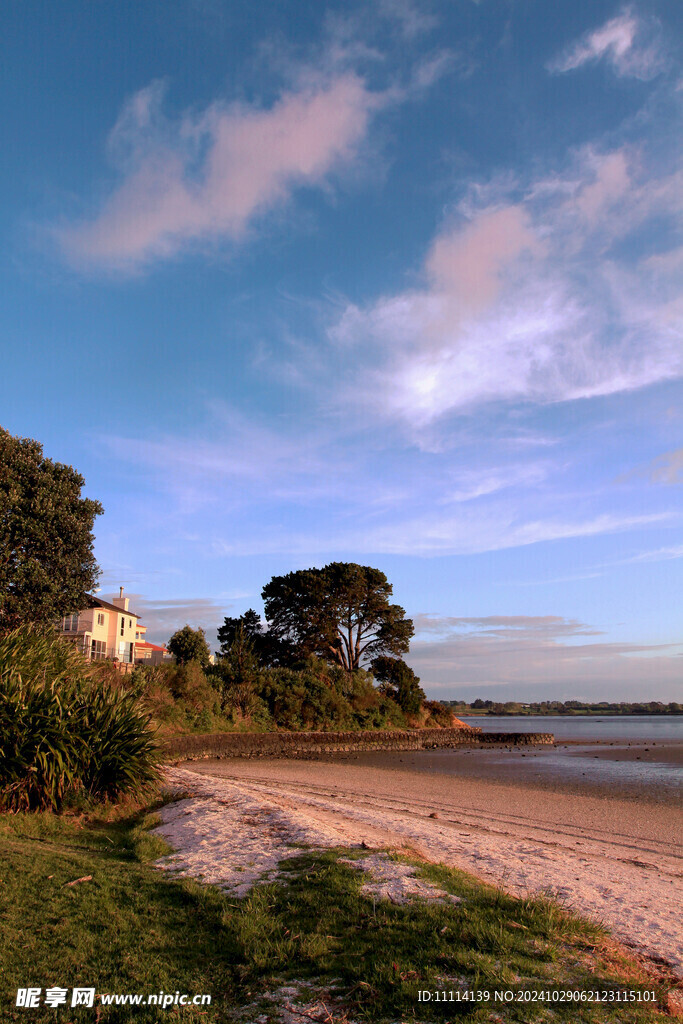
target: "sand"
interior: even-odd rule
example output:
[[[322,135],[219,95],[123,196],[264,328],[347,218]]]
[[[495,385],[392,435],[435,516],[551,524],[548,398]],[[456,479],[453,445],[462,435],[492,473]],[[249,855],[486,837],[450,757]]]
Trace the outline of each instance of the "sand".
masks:
[[[323,847],[365,844],[370,847],[412,848],[421,856],[467,870],[516,894],[547,893],[583,915],[605,923],[617,938],[648,956],[662,960],[683,978],[682,871],[683,813],[676,807],[598,795],[566,792],[532,786],[336,762],[226,759],[168,769],[169,784],[193,792],[196,798],[164,808],[162,830],[178,853],[165,864],[232,889],[238,895],[260,878],[273,877],[279,860],[300,852],[292,843]]]

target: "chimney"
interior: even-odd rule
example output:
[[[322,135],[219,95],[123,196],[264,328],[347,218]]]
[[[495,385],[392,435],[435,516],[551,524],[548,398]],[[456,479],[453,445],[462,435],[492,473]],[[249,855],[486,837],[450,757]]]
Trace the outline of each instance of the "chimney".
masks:
[[[129,611],[129,598],[123,596],[124,587],[120,586],[119,598],[113,598],[112,602],[115,606],[123,611]]]

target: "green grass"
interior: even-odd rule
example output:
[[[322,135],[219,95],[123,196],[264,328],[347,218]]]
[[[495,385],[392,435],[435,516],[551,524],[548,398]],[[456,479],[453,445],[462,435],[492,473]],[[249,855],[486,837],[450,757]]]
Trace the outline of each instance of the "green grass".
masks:
[[[337,860],[350,851],[305,852],[286,862],[281,883],[259,886],[241,901],[211,887],[161,874],[149,861],[166,852],[163,842],[148,833],[155,813],[143,810],[125,819],[109,821],[40,814],[0,816],[0,932],[10,940],[0,947],[0,1020],[5,1021],[119,1022],[251,1020],[270,1013],[262,995],[292,981],[306,983],[335,1007],[334,1020],[397,1021],[460,1021],[649,1022],[662,1019],[656,1011],[643,1005],[535,1004],[418,1003],[417,989],[601,989],[653,987],[633,963],[620,959],[603,931],[569,916],[547,899],[518,901],[459,872],[436,866],[421,866],[421,873],[464,900],[460,904],[396,906],[360,895],[361,874]],[[95,986],[97,992],[164,992],[211,993],[212,1007],[178,1010],[114,1008],[59,1010],[14,1008],[16,988],[26,986]],[[89,874],[93,880],[70,887],[66,883]],[[252,1004],[246,1016],[235,1017],[236,1009]]]

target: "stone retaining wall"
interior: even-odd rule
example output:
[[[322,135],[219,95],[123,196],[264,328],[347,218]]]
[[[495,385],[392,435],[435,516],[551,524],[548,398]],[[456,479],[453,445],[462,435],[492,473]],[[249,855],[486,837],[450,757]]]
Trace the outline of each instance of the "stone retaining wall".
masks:
[[[552,745],[555,737],[549,733],[485,733],[475,727],[361,732],[284,732],[262,733],[227,733],[200,735],[183,735],[167,739],[163,748],[166,759],[171,761],[229,757],[307,758],[323,753],[373,751],[398,751],[494,745],[503,746]]]

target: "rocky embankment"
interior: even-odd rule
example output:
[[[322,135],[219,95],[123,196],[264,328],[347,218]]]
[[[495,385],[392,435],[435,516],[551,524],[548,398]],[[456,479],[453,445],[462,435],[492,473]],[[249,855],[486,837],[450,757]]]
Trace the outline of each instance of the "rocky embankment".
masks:
[[[166,761],[173,761],[228,757],[306,758],[324,753],[374,751],[403,751],[461,747],[550,745],[555,741],[552,733],[484,733],[481,729],[464,727],[453,728],[332,732],[225,733],[200,735],[179,735],[165,740],[164,749]]]

